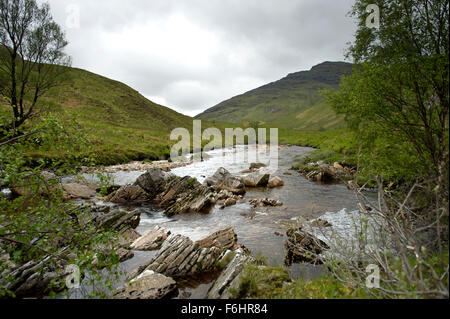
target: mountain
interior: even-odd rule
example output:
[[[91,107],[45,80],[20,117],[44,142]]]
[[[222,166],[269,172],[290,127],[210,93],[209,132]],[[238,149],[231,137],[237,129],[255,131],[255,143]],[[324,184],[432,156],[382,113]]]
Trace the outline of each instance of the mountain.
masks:
[[[342,62],[325,62],[315,66],[309,71],[303,71],[290,74],[286,77],[225,101],[207,110],[195,117],[206,120],[236,123],[257,121],[292,129],[313,130],[319,130],[341,128],[345,126],[342,117],[337,116],[320,94],[319,90],[326,89],[337,89],[342,76],[351,74],[353,64]]]

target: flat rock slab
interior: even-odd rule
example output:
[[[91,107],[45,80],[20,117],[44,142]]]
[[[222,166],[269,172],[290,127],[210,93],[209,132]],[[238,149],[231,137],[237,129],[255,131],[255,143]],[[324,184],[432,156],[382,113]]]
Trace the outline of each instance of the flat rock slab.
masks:
[[[268,182],[269,182],[270,174],[264,174],[256,172],[243,177],[242,180],[246,187],[262,187],[267,186]]]
[[[217,247],[221,249],[230,249],[234,247],[237,243],[237,236],[232,227],[226,229],[218,231],[196,242],[198,245],[205,248]]]
[[[143,235],[131,244],[130,248],[134,250],[147,251],[156,250],[160,248],[163,243],[168,237],[172,233],[166,229],[156,226],[154,229],[150,230]]]
[[[84,199],[89,199],[95,197],[97,194],[96,190],[91,187],[84,185],[76,183],[68,183],[62,185],[63,189],[71,198],[75,199],[79,198]]]
[[[132,185],[127,185],[120,187],[109,199],[110,202],[115,203],[125,203],[135,201],[142,201],[148,199],[148,197],[146,193],[140,186]]]
[[[175,281],[171,278],[155,272],[147,270],[145,271],[135,279],[134,279],[127,285],[123,287],[118,289],[114,294],[114,299],[161,299],[165,297],[174,292],[177,286]]]

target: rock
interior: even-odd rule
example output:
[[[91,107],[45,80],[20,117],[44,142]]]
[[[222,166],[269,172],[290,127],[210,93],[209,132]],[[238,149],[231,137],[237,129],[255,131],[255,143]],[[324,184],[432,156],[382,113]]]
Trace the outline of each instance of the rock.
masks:
[[[252,205],[255,208],[261,206],[270,206],[274,207],[278,206],[282,206],[283,204],[282,202],[277,200],[266,198],[262,199],[253,199],[249,201]]]
[[[276,176],[270,179],[267,186],[270,188],[274,188],[284,186],[284,182],[280,177]]]
[[[125,247],[128,248],[134,242],[139,238],[141,237],[141,233],[140,235],[135,229],[129,228],[127,228],[121,231],[119,238],[119,244],[121,247]]]
[[[156,226],[154,229],[150,230],[131,244],[130,248],[134,250],[148,251],[152,250],[156,250],[160,248],[163,243],[168,237],[171,233],[171,232],[163,228]]]
[[[177,287],[175,281],[171,278],[155,272],[151,271],[144,271],[140,276],[133,280],[127,285],[115,291],[114,295],[113,295],[115,299],[161,299],[168,296],[175,291]]]
[[[117,253],[119,257],[119,262],[123,262],[134,257],[134,253],[131,251],[123,248],[119,248],[117,251]]]
[[[315,219],[311,221],[310,225],[314,227],[324,228],[325,227],[332,227],[332,224],[325,220],[321,219]]]
[[[218,231],[196,242],[201,247],[207,248],[216,247],[223,249],[230,249],[234,247],[237,243],[237,236],[232,227],[226,229]]]
[[[138,186],[144,190],[149,195],[150,199],[155,198],[159,193],[163,192],[167,185],[174,177],[174,176],[165,172],[159,168],[151,168],[144,174],[139,177],[133,185]]]
[[[115,203],[124,203],[136,201],[143,201],[147,199],[148,199],[148,197],[146,193],[140,186],[132,185],[125,185],[120,188],[113,194],[108,198],[108,201]]]
[[[167,216],[171,216],[184,213],[192,212],[205,212],[211,208],[214,202],[215,196],[212,189],[199,183],[196,179],[188,176],[182,178],[177,177],[167,184],[164,191],[156,197],[159,204],[159,206],[166,209],[164,213]]]
[[[89,186],[77,183],[65,183],[67,184],[62,184],[63,189],[68,195],[71,199],[79,199],[77,198],[86,199],[90,199],[96,196],[97,194],[96,190]]]
[[[224,205],[226,207],[227,207],[231,206],[236,205],[237,202],[236,199],[232,198],[229,198],[225,200]]]
[[[257,170],[264,167],[267,167],[267,165],[262,163],[251,163],[249,169],[250,170],[255,171],[253,170]]]
[[[333,165],[334,168],[340,170],[344,170],[344,167],[340,164],[337,162],[336,161]]]
[[[213,285],[209,290],[206,297],[208,299],[228,299],[232,296],[230,296],[229,288],[237,285],[234,283],[239,283],[240,279],[240,276],[245,265],[253,260],[250,256],[242,253],[236,253],[225,269],[221,273]]]
[[[322,253],[323,249],[329,249],[329,247],[326,243],[309,233],[305,231],[301,228],[292,228],[288,229],[286,233],[288,238],[285,242],[285,247],[287,251],[286,264],[289,265],[293,263],[302,262],[307,262],[315,264],[320,264],[323,262],[319,254]]]
[[[347,188],[350,190],[355,190],[361,187],[354,181],[351,180],[347,182]]]
[[[131,212],[126,212],[116,208],[111,209],[110,207],[106,206],[104,207],[97,207],[92,210],[92,214],[93,216],[92,221],[95,226],[110,230],[116,230],[122,233],[130,229],[135,229],[139,225],[140,219],[140,214],[141,214],[139,210],[135,210]]]
[[[58,186],[59,178],[53,173],[49,171],[41,171],[39,174],[31,173],[23,177],[22,181],[17,185],[12,185],[10,189],[13,195],[24,196],[32,195],[37,194],[41,195],[50,192],[55,192]],[[36,186],[40,186],[38,190],[36,190]]]
[[[215,233],[197,242],[194,242],[186,236],[171,234],[164,242],[154,258],[146,265],[140,267],[131,273],[129,278],[133,278],[137,276],[145,270],[151,270],[175,278],[186,276],[193,276],[205,272],[216,270],[218,266],[218,258],[227,248],[236,246],[236,236],[231,228]]]
[[[212,187],[217,191],[222,190],[226,190],[231,192],[234,194],[245,194],[246,190],[245,191],[245,186],[241,179],[241,178],[234,176],[230,173],[224,168],[219,168],[214,175],[206,179],[204,183],[206,185]]]
[[[257,172],[249,174],[243,177],[243,182],[246,187],[263,187],[267,185],[269,181],[270,175],[271,174],[262,174]]]

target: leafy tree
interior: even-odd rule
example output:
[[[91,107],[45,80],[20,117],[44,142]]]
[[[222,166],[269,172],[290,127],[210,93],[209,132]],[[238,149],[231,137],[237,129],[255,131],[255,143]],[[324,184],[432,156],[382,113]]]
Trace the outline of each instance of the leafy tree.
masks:
[[[4,129],[17,129],[28,119],[36,115],[36,105],[40,97],[52,87],[58,83],[61,74],[67,69],[62,66],[70,66],[70,59],[63,51],[67,44],[64,33],[58,24],[54,22],[48,4],[38,5],[35,0],[0,0],[0,94],[8,97],[13,114],[13,120]]]
[[[348,55],[356,64],[353,75],[344,79],[341,91],[334,93],[328,93],[328,99],[338,113],[345,115],[350,127],[357,131],[365,145],[371,161],[379,166],[378,173],[386,172],[390,169],[409,177],[415,178],[442,177],[448,169],[449,55],[449,44],[448,40],[449,28],[449,2],[444,0],[387,0],[369,1],[357,0],[350,14],[358,21],[356,38],[349,48]],[[380,9],[381,21],[379,29],[366,27],[367,14],[366,9],[369,3],[376,3]],[[441,190],[445,181],[441,178],[440,183]]]

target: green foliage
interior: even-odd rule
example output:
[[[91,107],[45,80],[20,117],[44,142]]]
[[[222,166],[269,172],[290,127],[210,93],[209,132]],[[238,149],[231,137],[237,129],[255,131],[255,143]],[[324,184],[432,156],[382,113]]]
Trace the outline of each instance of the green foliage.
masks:
[[[0,251],[8,253],[11,261],[0,259],[0,274],[10,268],[11,264],[22,265],[32,261],[38,261],[47,256],[51,257],[45,267],[58,273],[60,277],[46,291],[47,295],[65,288],[62,284],[64,277],[64,267],[69,264],[78,265],[82,276],[87,275],[97,278],[101,268],[105,267],[113,273],[118,262],[118,256],[109,244],[117,239],[117,233],[100,229],[89,223],[90,217],[89,209],[64,202],[62,189],[58,183],[57,175],[76,173],[77,163],[90,164],[92,160],[81,155],[89,152],[89,145],[80,130],[68,123],[61,122],[55,116],[48,116],[35,121],[36,126],[30,129],[34,134],[11,143],[0,146],[0,181],[21,195],[10,199],[0,197]],[[57,155],[46,159],[36,158],[30,160],[30,152],[51,152],[55,150]],[[13,296],[14,292],[2,286],[0,296]],[[3,283],[13,283],[15,278],[6,276],[2,278]],[[50,175],[42,170],[45,167],[55,172],[56,176]],[[14,136],[14,132],[7,133],[6,140]]]

